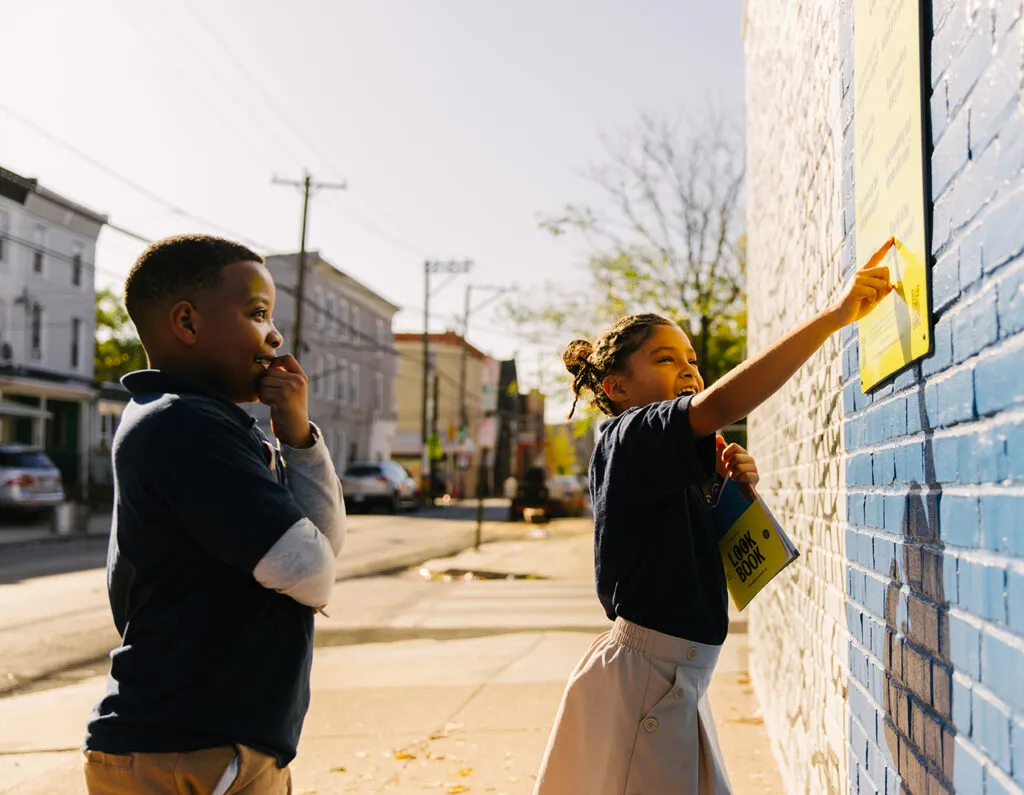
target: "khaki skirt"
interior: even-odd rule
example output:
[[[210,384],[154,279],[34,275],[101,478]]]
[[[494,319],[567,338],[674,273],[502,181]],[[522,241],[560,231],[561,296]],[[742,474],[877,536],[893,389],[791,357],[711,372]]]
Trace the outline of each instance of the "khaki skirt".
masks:
[[[732,791],[718,743],[707,690],[721,647],[702,644],[652,631],[618,617],[611,630],[598,638],[573,672],[563,696],[540,769],[534,795],[730,795]]]

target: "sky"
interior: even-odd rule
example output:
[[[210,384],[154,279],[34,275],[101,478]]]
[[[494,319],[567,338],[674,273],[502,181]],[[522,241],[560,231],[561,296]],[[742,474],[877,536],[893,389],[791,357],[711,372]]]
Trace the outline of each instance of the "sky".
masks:
[[[394,321],[396,331],[423,331],[423,261],[471,258],[473,269],[430,296],[431,331],[455,327],[467,283],[515,288],[523,296],[546,281],[579,281],[587,254],[581,243],[540,230],[537,218],[568,203],[598,200],[600,193],[582,174],[605,159],[601,137],[633,128],[642,112],[672,119],[700,114],[710,100],[741,110],[743,99],[742,0],[523,0],[512,4],[469,0],[377,0],[373,2],[237,0],[39,0],[30,4],[0,0],[5,40],[0,52],[0,164],[109,216],[111,223],[150,239],[188,231],[220,233],[275,252],[298,250],[302,198],[297,188],[273,183],[274,176],[299,182],[307,170],[317,182],[346,182],[346,190],[322,190],[311,200],[307,246],[403,308]],[[471,316],[469,341],[493,356],[543,359],[494,314],[493,305]],[[100,235],[96,266],[97,287],[119,286],[144,244],[106,228]],[[536,364],[519,362],[524,386],[540,377]]]

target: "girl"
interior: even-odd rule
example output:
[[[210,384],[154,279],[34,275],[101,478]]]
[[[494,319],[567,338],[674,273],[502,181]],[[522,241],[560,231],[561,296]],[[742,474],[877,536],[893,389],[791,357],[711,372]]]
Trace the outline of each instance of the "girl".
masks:
[[[563,354],[576,398],[590,390],[599,409],[613,418],[605,424],[589,466],[595,526],[595,570],[598,595],[614,626],[598,638],[572,674],[560,705],[538,777],[534,795],[727,795],[732,792],[718,745],[706,690],[729,625],[725,576],[703,487],[717,474],[754,486],[759,478],[752,457],[736,444],[725,447],[714,432],[745,416],[780,388],[832,333],[868,314],[891,290],[888,267],[879,265],[893,243],[890,239],[858,273],[838,301],[705,390],[690,341],[677,325],[650,313],[625,317],[593,342],[574,340]]]

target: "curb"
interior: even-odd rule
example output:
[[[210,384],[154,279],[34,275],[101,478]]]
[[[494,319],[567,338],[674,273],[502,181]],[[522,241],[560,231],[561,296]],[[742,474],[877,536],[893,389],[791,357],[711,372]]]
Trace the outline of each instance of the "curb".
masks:
[[[56,534],[50,533],[43,534],[35,538],[31,538],[7,541],[3,539],[3,530],[0,528],[0,551],[7,549],[14,549],[37,546],[44,546],[52,544],[59,544],[74,543],[94,539],[109,540],[109,532],[97,533]]]

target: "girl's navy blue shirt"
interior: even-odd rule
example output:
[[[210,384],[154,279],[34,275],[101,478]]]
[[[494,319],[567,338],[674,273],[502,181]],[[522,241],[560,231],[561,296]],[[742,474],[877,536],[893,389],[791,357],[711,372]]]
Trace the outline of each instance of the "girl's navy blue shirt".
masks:
[[[590,484],[595,522],[595,572],[598,595],[609,619],[622,618],[659,632],[707,644],[722,644],[728,630],[728,602],[725,575],[707,502],[702,487],[715,476],[715,435],[694,439],[688,415],[691,396],[628,410],[605,423],[590,463]]]

